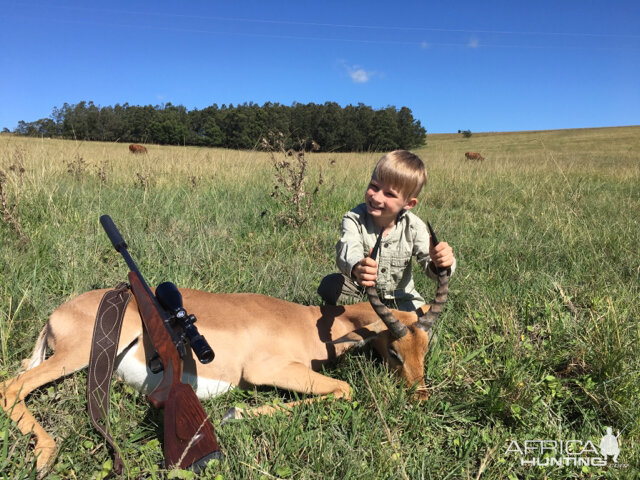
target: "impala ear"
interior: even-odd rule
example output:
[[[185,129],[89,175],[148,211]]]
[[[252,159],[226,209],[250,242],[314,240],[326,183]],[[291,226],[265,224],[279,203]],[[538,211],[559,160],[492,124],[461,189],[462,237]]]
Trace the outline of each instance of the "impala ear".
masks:
[[[353,331],[348,333],[343,336],[327,343],[336,344],[348,343],[360,346],[364,345],[375,338],[380,332],[386,329],[386,325],[380,320],[370,324],[359,328]]]

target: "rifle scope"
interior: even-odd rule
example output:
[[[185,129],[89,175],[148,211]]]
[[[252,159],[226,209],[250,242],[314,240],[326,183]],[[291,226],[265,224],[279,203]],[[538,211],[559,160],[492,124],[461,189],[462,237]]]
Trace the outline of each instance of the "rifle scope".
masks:
[[[206,364],[211,362],[214,358],[214,353],[204,336],[200,335],[195,325],[196,319],[194,315],[187,313],[183,306],[182,297],[176,285],[171,282],[162,282],[156,289],[155,295],[162,307],[169,311],[182,328],[187,337],[193,351],[201,363]]]

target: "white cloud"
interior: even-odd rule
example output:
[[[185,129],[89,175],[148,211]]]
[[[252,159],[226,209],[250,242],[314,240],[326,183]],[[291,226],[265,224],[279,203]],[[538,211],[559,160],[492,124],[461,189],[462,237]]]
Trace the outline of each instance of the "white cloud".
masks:
[[[472,37],[469,42],[468,45],[470,48],[478,48],[480,44],[479,39],[474,37]]]
[[[349,71],[349,75],[354,83],[367,83],[370,79],[372,75],[372,72],[368,72],[361,68],[356,68],[358,69],[353,69]]]
[[[350,65],[345,61],[341,59],[340,63],[347,73],[351,79],[353,83],[361,84],[366,83],[370,81],[374,75],[378,76],[379,74],[373,71],[369,71],[359,65]]]

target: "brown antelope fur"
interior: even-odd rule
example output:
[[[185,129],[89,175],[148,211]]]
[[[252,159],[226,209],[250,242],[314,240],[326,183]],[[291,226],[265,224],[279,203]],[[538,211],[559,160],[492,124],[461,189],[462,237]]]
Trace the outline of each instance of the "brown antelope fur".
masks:
[[[392,310],[395,317],[407,326],[409,331],[404,337],[395,340],[369,304],[363,303],[347,306],[305,306],[258,294],[215,294],[183,288],[182,293],[185,309],[196,316],[198,329],[208,340],[215,353],[215,359],[209,364],[200,364],[187,354],[184,361],[184,380],[196,385],[209,379],[223,382],[216,392],[197,392],[201,398],[219,394],[233,387],[271,386],[307,394],[351,399],[351,389],[348,383],[316,373],[321,366],[334,360],[354,345],[375,339],[373,345],[410,388],[417,384],[417,396],[426,398],[423,376],[424,358],[427,352],[429,336],[423,329],[412,327],[418,319],[417,314]],[[95,290],[76,297],[55,310],[42,330],[30,359],[25,360],[26,371],[0,384],[0,403],[23,434],[34,433],[38,471],[45,471],[56,456],[56,443],[26,408],[25,399],[34,389],[87,367],[95,318],[100,301],[106,290]],[[146,367],[150,348],[142,337],[142,323],[133,297],[124,316],[116,369],[123,370],[128,360],[133,359]],[[150,391],[160,379],[161,374],[152,375],[149,370],[143,371],[144,385],[134,385],[142,391]],[[272,414],[277,408],[272,406],[265,406],[243,412],[237,409],[234,416]],[[45,360],[45,349],[47,345],[55,352]],[[128,374],[118,370],[118,375],[129,384]],[[301,402],[291,402],[287,407]]]

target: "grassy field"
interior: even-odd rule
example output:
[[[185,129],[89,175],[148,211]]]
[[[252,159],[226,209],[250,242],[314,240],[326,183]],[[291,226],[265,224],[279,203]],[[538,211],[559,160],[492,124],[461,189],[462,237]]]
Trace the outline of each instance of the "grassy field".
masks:
[[[440,238],[453,245],[458,263],[446,309],[438,326],[438,339],[425,363],[432,390],[430,400],[416,404],[370,351],[351,352],[326,374],[349,381],[354,389],[353,401],[322,402],[300,407],[290,414],[220,425],[220,417],[233,405],[259,405],[292,397],[268,388],[249,392],[234,391],[205,403],[227,460],[209,467],[206,479],[410,479],[637,478],[640,474],[640,170],[640,127],[472,135],[429,135],[427,146],[417,151],[427,165],[429,179],[415,212],[433,224]],[[268,153],[193,148],[149,146],[149,155],[131,156],[126,145],[23,138],[1,135],[0,141],[3,205],[0,226],[0,382],[15,375],[50,313],[62,302],[95,287],[110,287],[126,278],[126,265],[112,248],[97,219],[109,213],[129,243],[129,249],[151,285],[170,279],[179,285],[219,292],[258,292],[306,304],[319,304],[316,286],[324,275],[334,271],[334,244],[338,240],[341,215],[360,202],[378,154],[308,154],[307,182],[312,189],[321,170],[323,180],[306,223],[294,228],[279,219],[294,208],[271,197],[276,175]],[[85,401],[85,375],[81,373],[34,392],[27,403],[61,448],[50,478],[103,478],[111,455],[89,423]],[[111,393],[114,434],[124,452],[129,478],[190,478],[183,472],[167,473],[160,468],[159,415],[142,395],[117,383]],[[607,426],[619,433],[619,464],[552,466],[522,465],[513,442],[524,449],[526,440],[589,441],[597,448]],[[0,478],[33,478],[34,456],[26,453],[30,440],[0,413]],[[418,289],[429,298],[436,286],[417,269],[414,273]],[[525,457],[542,462],[560,456],[547,449],[547,457],[531,450]],[[481,163],[465,161],[464,151],[480,151],[486,160]],[[581,459],[600,455],[586,452]]]

